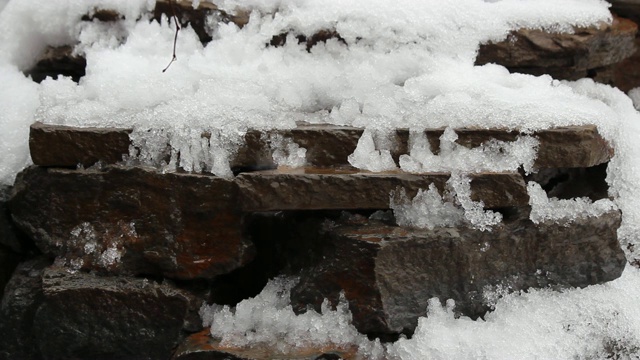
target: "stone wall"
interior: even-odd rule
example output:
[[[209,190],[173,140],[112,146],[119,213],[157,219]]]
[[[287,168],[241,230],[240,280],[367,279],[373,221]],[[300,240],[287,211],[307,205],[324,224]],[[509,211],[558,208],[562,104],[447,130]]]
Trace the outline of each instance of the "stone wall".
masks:
[[[301,279],[291,292],[291,303],[297,313],[319,308],[325,298],[335,305],[344,293],[358,331],[391,342],[401,334],[411,335],[430,298],[455,299],[457,313],[477,319],[492,309],[483,296],[485,289],[504,285],[511,289],[583,287],[613,280],[621,275],[627,260],[615,236],[622,215],[616,210],[567,224],[550,221],[535,224],[531,221],[527,181],[536,181],[552,196],[563,198],[588,197],[595,201],[607,197],[606,166],[614,151],[592,125],[543,130],[532,134],[540,143],[533,176],[521,171],[472,174],[470,179],[471,199],[503,215],[504,221],[488,232],[463,226],[418,230],[397,226],[390,210],[389,193],[401,187],[410,197],[432,184],[442,193],[450,173],[411,174],[400,172],[371,173],[350,167],[346,158],[353,152],[364,129],[301,124],[293,130],[249,131],[232,162],[233,178],[181,171],[166,173],[156,168],[121,160],[136,146],[129,138],[132,129],[94,129],[32,124],[29,141],[34,165],[21,172],[12,187],[0,189],[0,290],[4,291],[0,313],[0,358],[41,359],[95,358],[168,359],[266,359],[282,356],[279,349],[226,348],[204,328],[198,312],[203,302],[233,305],[260,292],[270,277],[293,274]],[[616,1],[612,10],[618,15],[612,24],[561,35],[520,29],[505,42],[482,45],[476,63],[500,63],[515,73],[550,74],[562,80],[589,77],[627,90],[640,85],[640,77],[622,76],[638,66],[635,3]],[[84,75],[85,60],[72,55],[71,46],[48,50],[30,73],[36,82],[47,76],[70,75],[77,81]],[[191,24],[204,44],[212,39],[203,26],[205,14],[215,13],[223,21],[244,25],[248,20],[245,14],[231,16],[206,3],[194,11],[190,1],[177,1],[182,24]],[[306,166],[293,169],[277,167],[268,140],[276,135],[291,140],[307,150]],[[514,141],[520,133],[513,129],[456,129],[459,144],[472,149],[492,140]],[[309,359],[354,358],[354,348],[291,349],[290,358]],[[397,128],[392,157],[407,153],[409,131]],[[297,37],[309,47],[340,34],[327,30],[309,38]],[[433,152],[438,152],[443,128],[424,130]],[[101,8],[85,20],[116,21],[120,15]],[[158,1],[154,17],[171,11],[167,1]],[[287,35],[274,37],[269,46],[279,46]]]

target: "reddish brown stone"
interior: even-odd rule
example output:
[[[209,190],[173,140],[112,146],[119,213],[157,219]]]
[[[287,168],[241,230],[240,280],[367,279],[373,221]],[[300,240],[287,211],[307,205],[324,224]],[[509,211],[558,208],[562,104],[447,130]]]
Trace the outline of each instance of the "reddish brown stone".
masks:
[[[36,243],[44,253],[65,257],[71,265],[84,269],[103,271],[116,274],[157,274],[178,279],[209,278],[231,271],[247,263],[253,256],[253,246],[242,235],[242,218],[237,207],[237,186],[233,181],[209,176],[186,174],[161,174],[150,169],[110,167],[103,171],[48,169],[31,167],[20,174],[15,184],[15,194],[10,204],[14,220]],[[120,255],[120,259],[109,260],[110,255]]]
[[[581,287],[610,281],[620,276],[626,264],[625,256],[616,238],[616,230],[620,224],[620,212],[613,211],[596,218],[583,218],[569,225],[549,223],[533,224],[524,210],[507,218],[489,232],[460,227],[429,230],[412,230],[371,221],[354,223],[344,222],[326,225],[323,237],[317,240],[324,248],[318,262],[302,272],[300,282],[292,291],[292,303],[297,311],[305,311],[309,305],[317,309],[326,297],[336,304],[340,293],[344,291],[353,315],[353,323],[359,331],[375,335],[413,332],[419,317],[425,316],[429,298],[455,299],[457,313],[475,317],[484,314],[491,306],[484,297],[487,289],[501,285],[514,291],[537,287]]]
[[[342,359],[347,360],[356,359],[357,348],[354,346],[346,349],[342,348],[334,348],[330,346],[318,347],[305,347],[291,348],[284,351],[275,348],[266,344],[256,344],[250,348],[243,348],[221,345],[219,340],[217,340],[212,337],[209,329],[199,332],[188,337],[177,349],[172,360],[268,360],[272,359],[295,360],[325,360]]]
[[[412,174],[401,172],[371,173],[350,169],[343,170],[310,168],[284,169],[261,171],[241,174],[235,179],[239,185],[243,210],[248,211],[344,209],[389,209],[389,194],[398,188],[404,188],[410,197],[414,197],[419,189],[427,189],[432,182],[442,192],[450,175],[444,173]],[[486,207],[522,206],[529,202],[523,178],[517,173],[482,173],[470,175],[471,179],[472,200],[483,200]]]
[[[500,64],[514,71],[538,75],[542,73],[549,73],[558,78],[574,80],[578,72],[601,67],[619,62],[635,53],[634,39],[637,31],[637,25],[631,21],[621,18],[615,17],[612,24],[603,23],[596,27],[584,28],[578,28],[572,33],[555,33],[538,30],[522,29],[511,33],[506,40],[496,43],[481,44],[476,63],[480,65],[490,63]]]

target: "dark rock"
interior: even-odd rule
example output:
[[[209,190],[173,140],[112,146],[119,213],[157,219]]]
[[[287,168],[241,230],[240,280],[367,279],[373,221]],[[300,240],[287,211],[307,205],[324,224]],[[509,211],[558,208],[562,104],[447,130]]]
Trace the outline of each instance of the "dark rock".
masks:
[[[7,284],[12,276],[14,270],[20,261],[22,257],[4,246],[0,245],[0,296],[4,293],[4,289]]]
[[[18,228],[14,226],[8,207],[8,202],[13,187],[5,186],[0,186],[0,246],[5,246],[14,252],[22,254],[28,253],[35,249],[33,242],[24,235]]]
[[[483,315],[492,305],[485,298],[487,289],[503,286],[514,291],[535,287],[583,287],[612,280],[620,276],[627,262],[616,237],[616,231],[620,223],[620,213],[614,210],[600,217],[580,219],[570,225],[547,223],[534,225],[524,211],[494,228],[491,232],[462,228],[439,228],[432,230],[413,230],[372,222],[354,225],[342,223],[326,226],[322,261],[302,272],[300,283],[291,292],[292,303],[297,311],[305,311],[309,305],[319,309],[324,297],[337,304],[340,291],[344,291],[353,315],[353,323],[359,331],[372,335],[412,333],[420,316],[425,316],[428,299],[436,297],[443,301],[450,298],[455,300],[457,312],[474,318]]]
[[[245,211],[348,209],[389,209],[389,193],[399,187],[405,189],[410,197],[414,197],[419,189],[427,189],[432,182],[440,191],[444,190],[449,174],[442,173],[414,174],[400,172],[370,173],[351,170],[305,168],[303,169],[283,169],[262,171],[240,174],[236,179],[240,189],[242,206]],[[529,203],[523,178],[517,173],[481,173],[471,175],[472,200],[483,200],[486,207],[520,206]]]
[[[42,302],[43,297],[42,290],[42,274],[45,268],[52,262],[43,256],[20,264],[15,271],[10,281],[6,286],[0,309],[0,359],[42,359],[34,332],[36,326],[40,326],[34,323],[35,314]]]
[[[615,17],[611,25],[603,23],[596,27],[582,28],[576,28],[573,33],[555,33],[539,30],[523,29],[512,32],[506,40],[496,43],[481,44],[476,61],[477,65],[492,63],[500,64],[515,72],[530,73],[536,75],[547,72],[557,78],[574,80],[582,76],[577,75],[582,71],[601,67],[619,62],[632,55],[635,51],[634,39],[637,31],[637,25],[631,21],[621,18]]]
[[[172,360],[264,360],[277,359],[300,360],[341,359],[349,360],[356,359],[357,349],[355,346],[345,349],[336,349],[329,346],[319,347],[299,347],[282,350],[267,344],[257,344],[249,348],[243,348],[221,345],[219,340],[214,339],[211,335],[210,330],[207,329],[199,333],[189,336],[177,349]]]
[[[640,0],[609,0],[608,2],[612,4],[610,10],[614,13],[624,18],[628,18],[636,23],[640,23]]]
[[[232,159],[230,165],[236,172],[275,168],[268,142],[268,137],[278,135],[291,140],[307,150],[307,165],[318,167],[339,167],[348,165],[347,158],[355,149],[363,130],[357,128],[328,125],[300,125],[294,129],[263,132],[256,130],[249,131],[245,136],[244,143]],[[112,164],[121,161],[124,155],[129,154],[129,129],[108,129],[80,128],[52,125],[37,124],[32,125],[30,137],[31,155],[35,165],[74,167],[80,164],[88,166],[100,161],[105,164]],[[599,134],[595,125],[564,127],[537,131],[533,135],[541,142],[534,168],[587,167],[606,162],[613,156],[613,149]],[[493,139],[504,141],[515,141],[520,134],[517,130],[461,128],[455,130],[458,135],[457,143],[470,148],[479,146]],[[395,143],[390,152],[397,162],[399,155],[408,153],[409,132],[405,129],[397,129],[395,136]],[[433,153],[439,153],[439,138],[445,129],[425,129]]]
[[[52,125],[45,125],[41,123],[36,123],[31,126],[29,139],[30,151],[34,164],[44,166],[75,167],[79,164],[86,167],[93,165],[99,161],[109,165],[123,160],[123,155],[128,154],[130,141],[129,139],[130,129],[122,129],[112,128],[108,129],[71,127]]]
[[[86,74],[86,59],[82,56],[73,53],[73,48],[70,46],[62,46],[60,47],[51,47],[47,48],[37,61],[36,65],[26,72],[26,75],[30,76],[34,81],[39,83],[49,76],[56,80],[60,76],[64,76],[71,77],[73,81],[77,82]]]
[[[173,348],[179,343],[182,329],[188,314],[191,300],[190,295],[166,283],[160,284],[145,279],[122,277],[102,277],[79,272],[72,274],[65,268],[54,266],[46,269],[43,275],[42,282],[44,299],[35,316],[35,332],[43,356],[48,359],[77,359],[81,358],[104,359],[169,359]]]
[[[613,84],[621,90],[627,92],[632,89],[640,86],[640,37],[637,37],[635,41],[637,51],[630,57],[615,65],[613,77]]]
[[[172,17],[175,16],[179,19],[182,27],[189,25],[193,28],[202,43],[205,44],[212,40],[212,36],[208,28],[207,18],[212,18],[224,23],[233,23],[241,28],[249,22],[249,13],[238,9],[237,14],[230,14],[220,9],[214,3],[203,1],[199,3],[198,7],[194,9],[192,1],[188,0],[157,0],[153,14],[154,19],[159,21],[162,16]]]
[[[254,254],[253,245],[242,235],[242,216],[237,208],[237,186],[233,181],[211,176],[187,174],[163,174],[143,168],[124,168],[111,166],[101,171],[30,168],[19,174],[15,186],[15,194],[11,202],[12,215],[17,225],[35,240],[37,246],[45,253],[65,258],[72,268],[120,274],[153,274],[180,279],[211,278],[231,271],[249,262]]]

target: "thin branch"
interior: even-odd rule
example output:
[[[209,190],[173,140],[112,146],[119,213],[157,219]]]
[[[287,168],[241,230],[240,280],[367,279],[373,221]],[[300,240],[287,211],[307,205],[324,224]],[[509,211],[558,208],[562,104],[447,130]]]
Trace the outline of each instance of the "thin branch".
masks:
[[[173,62],[177,60],[176,51],[176,47],[177,43],[178,33],[181,30],[178,20],[175,9],[173,0],[169,0],[169,4],[172,12],[172,17],[176,28],[174,37],[173,48],[173,55],[171,60],[169,64],[162,70],[163,74],[170,66]]]

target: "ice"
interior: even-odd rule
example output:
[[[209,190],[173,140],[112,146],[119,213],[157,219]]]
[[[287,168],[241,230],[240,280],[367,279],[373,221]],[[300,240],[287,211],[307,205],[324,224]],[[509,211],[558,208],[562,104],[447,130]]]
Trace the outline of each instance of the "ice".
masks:
[[[538,141],[530,136],[519,136],[516,141],[510,142],[491,140],[479,147],[470,149],[456,143],[457,135],[453,129],[447,127],[440,139],[440,153],[436,155],[432,154],[425,132],[410,132],[410,153],[401,155],[399,159],[400,168],[405,171],[413,173],[436,172],[449,172],[456,171],[468,173],[488,171],[493,172],[516,171],[521,167],[528,173],[533,172],[533,164],[537,155]]]
[[[430,184],[429,190],[419,190],[416,196],[410,201],[404,189],[395,190],[390,195],[390,206],[393,210],[398,225],[417,228],[432,229],[439,227],[450,227],[464,224],[482,231],[490,231],[491,227],[501,222],[502,214],[488,210],[484,210],[484,203],[471,200],[470,177],[453,172],[447,183],[448,191],[444,196],[440,195],[434,184]]]
[[[548,198],[546,193],[537,182],[531,181],[527,184],[527,190],[529,197],[529,204],[531,207],[530,219],[536,224],[546,221],[550,221],[567,225],[580,218],[591,217],[596,217],[610,211],[617,210],[617,206],[610,199],[601,199],[593,202],[587,197],[567,199]]]
[[[373,130],[366,128],[359,140],[356,148],[353,153],[348,156],[348,162],[354,167],[374,172],[389,171],[397,170],[397,166],[391,155],[388,141],[378,140],[377,145],[374,136],[380,130]],[[380,139],[384,139],[386,137],[382,134],[375,136]]]
[[[301,167],[306,164],[306,149],[302,148],[292,140],[281,135],[277,134],[269,136],[269,144],[272,151],[272,156],[275,163],[279,166],[284,166],[292,168]]]
[[[397,191],[391,193],[390,205],[393,210],[397,224],[404,227],[409,227],[427,229],[433,229],[437,227],[454,227],[464,222],[464,210],[455,206],[452,202],[445,202],[435,187],[432,183],[427,191],[419,190],[416,196],[410,200],[407,195],[404,189]]]
[[[205,326],[210,326],[212,337],[220,339],[223,346],[247,347],[265,344],[277,349],[285,354],[295,347],[310,347],[316,345],[329,345],[337,347],[346,347],[358,344],[361,353],[371,355],[382,350],[379,342],[370,342],[365,335],[360,334],[351,323],[351,317],[346,300],[342,297],[336,308],[332,309],[326,300],[322,305],[321,314],[311,310],[299,315],[294,313],[289,301],[290,291],[298,280],[280,277],[270,281],[258,296],[242,301],[234,307],[204,304],[200,311]]]

